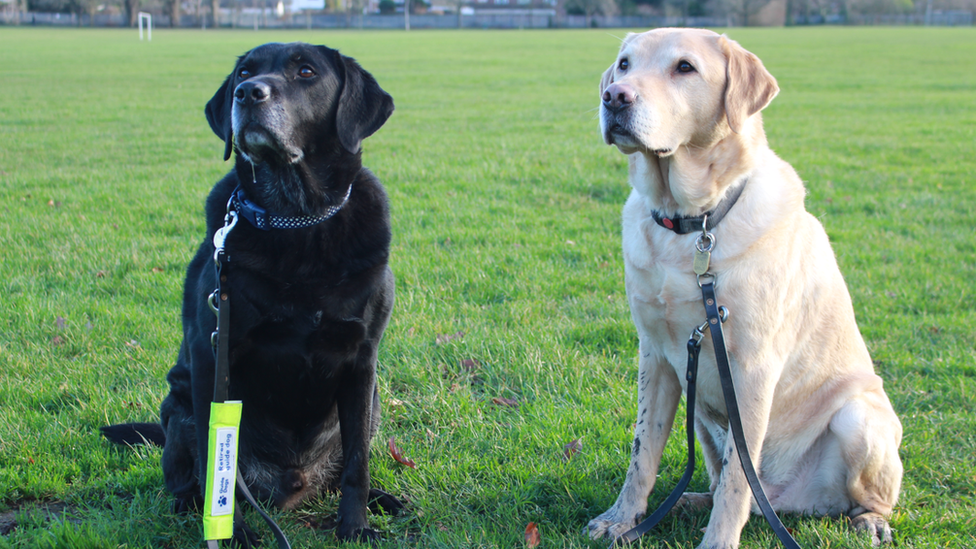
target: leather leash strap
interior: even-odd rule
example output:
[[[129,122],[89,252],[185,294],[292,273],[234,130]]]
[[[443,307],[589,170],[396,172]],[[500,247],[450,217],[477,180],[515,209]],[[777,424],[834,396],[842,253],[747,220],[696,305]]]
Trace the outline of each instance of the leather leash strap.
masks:
[[[802,549],[776,515],[764,493],[750,458],[741,423],[722,326],[723,319],[714,294],[714,281],[701,284],[703,299],[707,316],[706,322],[711,334],[733,439],[746,477],[755,498],[764,516],[786,549]],[[630,544],[655,527],[674,506],[691,480],[695,465],[694,409],[697,371],[700,346],[702,326],[695,331],[688,342],[688,363],[686,373],[687,384],[686,405],[686,426],[688,459],[684,474],[668,497],[651,516],[613,541],[611,547]]]
[[[227,278],[226,270],[229,259],[221,246],[215,253],[216,289],[211,298],[211,308],[217,303],[217,325],[215,333],[215,382],[213,402],[225,402],[229,396],[229,352],[230,300],[229,291],[222,287]],[[290,543],[278,525],[262,508],[251,494],[238,467],[236,473],[237,490],[265,521],[276,539],[279,549],[291,549]],[[243,516],[238,506],[234,514],[234,523],[243,524]],[[219,540],[207,540],[208,549],[219,549],[220,545]]]
[[[229,393],[229,336],[230,314],[229,295],[227,291],[221,289],[221,277],[227,277],[221,274],[222,267],[217,267],[217,284],[215,295],[218,304],[217,325],[216,331],[217,337],[217,343],[215,351],[215,384],[213,402],[224,402],[228,399]],[[225,253],[221,250],[218,254],[218,264],[223,266],[226,261]]]
[[[693,475],[695,467],[695,446],[694,423],[695,396],[698,361],[700,350],[700,340],[693,336],[688,342],[688,360],[686,372],[687,387],[686,404],[687,402],[686,425],[688,457],[684,474],[668,497],[652,515],[648,517],[638,525],[614,540],[611,546],[630,544],[638,539],[657,525],[673,507],[684,492]]]
[[[729,422],[738,456],[745,475],[757,503],[765,518],[786,549],[800,549],[799,545],[779,519],[765,495],[753,465],[745,439],[734,387],[726,345],[725,345],[721,319],[714,291],[714,281],[701,283],[701,289],[721,383],[726,405]]]

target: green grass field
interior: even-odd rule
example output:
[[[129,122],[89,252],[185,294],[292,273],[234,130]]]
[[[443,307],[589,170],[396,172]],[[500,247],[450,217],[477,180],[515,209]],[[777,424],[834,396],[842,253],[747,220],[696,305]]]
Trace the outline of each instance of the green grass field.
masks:
[[[381,394],[387,402],[371,461],[374,482],[410,502],[400,518],[374,517],[389,547],[521,548],[527,522],[538,523],[544,548],[603,547],[580,534],[586,522],[613,503],[626,472],[636,400],[636,338],[626,303],[619,239],[619,211],[628,193],[625,157],[602,143],[597,127],[598,77],[613,60],[623,31],[284,32],[157,30],[152,43],[138,42],[136,30],[56,30],[0,27],[0,529],[0,548],[202,548],[199,517],[171,515],[156,449],[113,447],[98,436],[98,425],[155,418],[180,341],[179,310],[184,269],[203,235],[202,203],[210,187],[229,167],[202,109],[243,51],[263,42],[300,40],[331,45],[358,59],[396,99],[397,110],[387,125],[365,143],[364,161],[382,178],[392,201],[397,304],[381,350]],[[764,114],[770,144],[808,183],[807,206],[825,225],[853,295],[858,321],[905,431],[902,455],[907,474],[892,522],[900,548],[975,547],[976,543],[976,258],[976,29],[796,28],[728,30],[729,34],[763,59],[783,90]],[[274,514],[296,547],[332,547],[338,543],[324,526],[335,513],[338,498],[328,496],[297,512]],[[866,547],[842,521],[788,516],[784,520],[805,548]],[[643,540],[643,547],[695,547],[708,520],[705,513],[670,519]],[[650,505],[656,506],[681,474],[685,443],[673,436]],[[744,530],[742,548],[777,547],[774,536],[756,516]],[[418,467],[410,470],[392,460],[384,442],[391,435]],[[563,446],[578,438],[583,450],[564,461]],[[708,490],[707,474],[700,466],[691,489]],[[494,405],[495,397],[517,400],[518,408]],[[254,513],[249,522],[274,543]],[[439,344],[436,338],[460,332],[465,335]]]

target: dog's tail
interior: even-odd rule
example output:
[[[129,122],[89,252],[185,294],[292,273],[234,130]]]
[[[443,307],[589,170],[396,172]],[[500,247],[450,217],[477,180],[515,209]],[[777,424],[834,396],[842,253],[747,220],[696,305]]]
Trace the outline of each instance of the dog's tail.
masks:
[[[100,427],[101,434],[112,442],[119,444],[135,445],[142,444],[161,446],[165,445],[165,433],[159,423],[127,423]]]

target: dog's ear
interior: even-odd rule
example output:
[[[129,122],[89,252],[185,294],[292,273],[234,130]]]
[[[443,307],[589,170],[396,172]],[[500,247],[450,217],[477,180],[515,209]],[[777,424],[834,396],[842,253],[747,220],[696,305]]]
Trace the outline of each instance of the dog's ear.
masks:
[[[234,71],[229,75],[210,101],[206,105],[205,111],[206,117],[213,132],[225,142],[224,161],[229,160],[233,146],[233,130],[231,113],[234,99],[233,95],[234,91],[233,81],[237,71],[237,65],[235,65]]]
[[[359,152],[362,140],[376,132],[388,119],[394,111],[393,98],[381,88],[371,74],[366,71],[354,60],[335,52],[339,70],[344,73],[343,85],[338,101],[336,120],[337,131],[341,144],[348,152],[355,154]]]
[[[603,73],[600,84],[600,93],[601,97],[608,86],[613,82],[614,70],[616,66],[616,60],[613,65],[612,63],[609,68]]]
[[[765,108],[779,92],[776,80],[765,68],[757,56],[741,47],[738,43],[721,34],[718,41],[727,61],[725,100],[725,108],[728,122],[733,132],[738,133],[746,119]]]

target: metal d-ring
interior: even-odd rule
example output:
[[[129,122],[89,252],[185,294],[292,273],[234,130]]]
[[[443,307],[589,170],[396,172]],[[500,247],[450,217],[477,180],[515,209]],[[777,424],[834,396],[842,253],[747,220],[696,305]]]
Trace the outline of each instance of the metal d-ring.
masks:
[[[697,250],[702,253],[711,251],[715,244],[715,236],[707,230],[707,222],[708,216],[706,213],[703,217],[701,234],[697,237],[695,245]],[[706,239],[708,242],[707,246],[703,243]]]
[[[713,248],[715,244],[715,238],[713,234],[708,232],[701,234],[697,237],[695,245],[697,250],[700,252],[710,252]],[[707,246],[704,244],[707,239]]]

